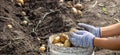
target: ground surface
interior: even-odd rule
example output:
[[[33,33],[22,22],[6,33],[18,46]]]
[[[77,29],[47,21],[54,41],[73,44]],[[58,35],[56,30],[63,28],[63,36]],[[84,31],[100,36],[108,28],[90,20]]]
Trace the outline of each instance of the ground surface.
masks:
[[[49,35],[53,34],[58,33],[69,31],[70,28],[72,27],[76,27],[75,22],[76,24],[80,22],[89,24],[97,26],[104,26],[112,24],[119,22],[120,18],[120,1],[118,0],[96,0],[80,2],[81,3],[85,5],[85,9],[81,11],[83,12],[83,17],[78,16],[80,15],[73,15],[75,14],[71,13],[71,9],[65,6],[66,1],[67,2],[72,0],[66,0],[65,3],[64,3],[60,3],[56,0],[29,0],[22,6],[18,6],[16,1],[14,0],[0,0],[0,55],[39,55],[42,53],[39,51],[39,47],[43,44],[46,44],[47,47],[47,42]],[[98,55],[120,55],[120,52],[116,51],[107,50],[103,49],[98,49],[97,47],[95,54]],[[51,12],[51,10],[55,11],[46,16],[46,17],[43,21],[42,17],[47,13]],[[21,23],[25,20],[29,21],[27,25],[25,25]],[[35,28],[40,20],[42,20],[42,21],[36,30]],[[26,13],[26,15],[22,15],[21,11],[25,11]],[[8,26],[9,24],[13,26],[13,28],[8,28]],[[74,3],[74,4],[78,2],[77,0]],[[33,30],[34,28],[35,30],[35,31]],[[47,48],[46,52],[48,50]]]

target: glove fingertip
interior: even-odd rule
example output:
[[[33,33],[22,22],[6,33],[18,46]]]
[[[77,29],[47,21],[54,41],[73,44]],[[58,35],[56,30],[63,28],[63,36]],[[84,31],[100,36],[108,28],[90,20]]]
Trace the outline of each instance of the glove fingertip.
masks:
[[[86,32],[88,32],[84,30],[80,30],[73,33],[75,33],[81,35],[82,35]]]
[[[74,33],[70,33],[70,37],[76,36],[77,35],[73,32]]]
[[[83,23],[78,23],[79,26],[83,26],[85,24]]]

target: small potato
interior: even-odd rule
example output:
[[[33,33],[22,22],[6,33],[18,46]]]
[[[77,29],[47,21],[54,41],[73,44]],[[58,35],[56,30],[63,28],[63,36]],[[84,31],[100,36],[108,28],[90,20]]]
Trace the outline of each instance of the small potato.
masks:
[[[65,45],[62,43],[55,43],[56,46],[60,46],[63,47]]]
[[[76,14],[78,13],[76,8],[73,7],[72,10],[73,13]]]
[[[10,24],[6,25],[9,27],[7,28],[11,28],[10,29],[14,27]]]
[[[25,13],[27,12],[23,11],[20,13],[25,16],[27,14]]]
[[[63,0],[59,0],[59,2],[63,3],[65,1]]]
[[[64,43],[64,47],[70,47],[71,45],[70,41],[68,40],[67,39]]]
[[[81,16],[82,18],[83,14],[82,11],[78,10],[77,9],[77,14]]]
[[[17,2],[22,4],[23,5],[24,4],[24,0],[16,0]]]
[[[57,36],[55,37],[54,38],[52,43],[54,43],[52,44],[59,43],[60,42],[60,38],[61,37]]]
[[[43,45],[38,49],[42,52],[45,52],[46,48],[45,49],[45,45]]]
[[[21,25],[26,26],[29,24],[27,20],[25,20],[21,22]]]
[[[84,8],[85,7],[81,4],[78,4],[74,5],[75,8],[79,10],[83,10]]]
[[[23,23],[25,25],[29,24],[28,23],[28,21],[24,20]]]
[[[60,35],[60,40],[62,43],[66,42],[64,41],[68,39],[68,35],[67,35],[63,33],[63,34]]]

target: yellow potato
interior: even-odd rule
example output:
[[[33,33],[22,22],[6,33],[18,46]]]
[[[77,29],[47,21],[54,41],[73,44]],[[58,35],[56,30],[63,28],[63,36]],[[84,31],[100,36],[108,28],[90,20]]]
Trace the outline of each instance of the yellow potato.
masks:
[[[9,27],[7,28],[11,28],[10,29],[14,27],[10,24],[6,25]]]
[[[24,0],[16,0],[17,2],[22,4],[23,5],[24,4]]]
[[[65,1],[63,0],[59,0],[59,2],[63,3]]]
[[[55,43],[56,46],[60,46],[63,47],[65,45],[61,43]]]
[[[45,49],[45,45],[43,45],[38,49],[42,52],[45,52],[46,48]]]
[[[20,13],[25,16],[27,14],[25,13],[27,12],[23,11]]]
[[[68,39],[68,35],[67,35],[63,33],[63,34],[60,35],[60,40],[62,43],[66,42],[64,41]]]
[[[64,43],[64,47],[70,47],[71,45],[70,41],[67,39]]]
[[[73,7],[72,10],[73,13],[76,14],[77,14],[77,9]]]
[[[60,42],[60,38],[61,37],[58,36],[54,37],[52,44],[53,43],[54,44]]]
[[[84,6],[81,4],[77,4],[73,6],[75,7],[75,8],[80,10],[84,9]]]
[[[83,16],[82,11],[78,10],[77,9],[73,7],[72,10],[73,13],[77,15]]]
[[[24,20],[23,23],[25,25],[29,24],[28,23],[28,21]]]
[[[78,10],[77,13],[79,15],[82,17],[83,15],[82,11]]]

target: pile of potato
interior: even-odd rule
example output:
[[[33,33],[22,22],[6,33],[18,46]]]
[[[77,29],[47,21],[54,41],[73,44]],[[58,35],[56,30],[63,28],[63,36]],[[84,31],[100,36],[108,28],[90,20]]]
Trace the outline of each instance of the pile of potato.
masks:
[[[59,35],[54,37],[52,44],[56,45],[57,46],[67,47],[71,47],[71,42],[70,44],[69,38],[67,34],[62,33],[62,34]]]
[[[73,46],[70,41],[69,38],[69,34],[74,32],[78,30],[74,28],[71,28],[69,32],[67,33],[61,33],[60,35],[54,36],[52,44],[57,45],[55,46],[68,47],[73,47]]]
[[[66,4],[66,6],[71,8],[71,12],[76,15],[80,15],[82,18],[83,15],[82,10],[84,9],[84,5],[79,3],[75,4],[72,3],[74,2],[68,1]]]
[[[81,16],[82,18],[83,14],[81,10],[85,9],[84,8],[84,6],[82,4],[78,3],[79,4],[75,4],[72,8],[72,11],[73,13]]]

